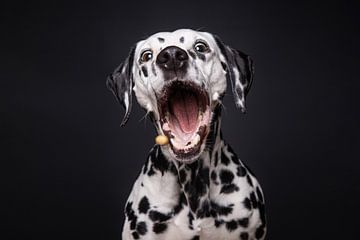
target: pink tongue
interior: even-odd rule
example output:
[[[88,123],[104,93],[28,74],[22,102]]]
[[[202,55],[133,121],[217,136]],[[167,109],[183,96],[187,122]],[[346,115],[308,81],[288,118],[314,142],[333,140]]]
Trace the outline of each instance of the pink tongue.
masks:
[[[181,94],[181,95],[176,96],[175,102],[174,100],[172,104],[172,109],[174,114],[177,119],[179,124],[182,131],[186,133],[191,133],[195,130],[196,130],[197,125],[198,113],[198,105],[197,100],[194,95],[190,94],[186,94],[186,95]]]

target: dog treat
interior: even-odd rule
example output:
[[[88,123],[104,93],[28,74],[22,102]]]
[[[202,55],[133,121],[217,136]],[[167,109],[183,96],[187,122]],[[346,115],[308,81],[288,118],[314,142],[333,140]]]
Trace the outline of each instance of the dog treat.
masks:
[[[169,140],[167,136],[163,135],[158,135],[155,139],[156,144],[161,145],[165,145],[169,143]]]

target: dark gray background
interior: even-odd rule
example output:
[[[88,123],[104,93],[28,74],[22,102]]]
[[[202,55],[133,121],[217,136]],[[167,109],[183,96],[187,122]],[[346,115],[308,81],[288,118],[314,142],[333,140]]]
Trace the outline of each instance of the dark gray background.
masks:
[[[142,38],[159,31],[187,28],[200,29],[218,34],[226,43],[251,55],[256,65],[255,80],[248,96],[248,112],[245,116],[235,109],[231,95],[226,96],[223,117],[223,134],[243,161],[251,167],[262,184],[266,196],[269,228],[268,239],[356,239],[360,193],[359,178],[358,96],[358,69],[355,65],[359,55],[357,47],[359,22],[355,18],[358,12],[352,2],[338,1],[315,2],[269,1],[262,4],[256,1],[163,1],[127,2],[117,1],[104,3],[49,1],[45,2],[19,1],[1,7],[1,99],[1,153],[1,197],[2,239],[119,239],[123,218],[122,212],[127,196],[153,142],[155,133],[149,120],[142,120],[145,113],[135,104],[129,123],[123,128],[119,127],[123,111],[105,86],[106,76],[126,57],[131,45]]]

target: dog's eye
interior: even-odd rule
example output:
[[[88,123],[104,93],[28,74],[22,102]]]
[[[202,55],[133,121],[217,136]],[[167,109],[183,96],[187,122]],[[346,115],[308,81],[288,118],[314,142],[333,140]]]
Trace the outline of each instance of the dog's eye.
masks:
[[[202,53],[207,52],[209,51],[209,47],[208,46],[205,42],[201,41],[199,41],[194,44],[194,49],[198,52]]]
[[[146,62],[152,59],[153,58],[153,54],[151,50],[145,50],[141,55],[141,62]]]

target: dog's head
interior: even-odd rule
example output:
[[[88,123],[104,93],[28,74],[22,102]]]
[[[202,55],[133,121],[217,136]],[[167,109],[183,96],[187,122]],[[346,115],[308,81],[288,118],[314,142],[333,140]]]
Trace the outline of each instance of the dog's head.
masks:
[[[253,76],[253,63],[249,56],[224,44],[218,37],[209,33],[196,31],[188,29],[182,29],[172,32],[163,32],[155,34],[144,40],[138,42],[132,49],[127,59],[107,78],[107,85],[126,110],[125,115],[121,124],[125,124],[129,117],[132,103],[132,92],[134,91],[138,102],[147,112],[151,114],[158,133],[166,135],[171,140],[168,145],[163,146],[164,154],[183,162],[190,162],[197,158],[204,151],[207,136],[209,132],[214,110],[218,107],[225,93],[228,80],[231,84],[236,106],[245,112],[245,97],[251,85]]]

